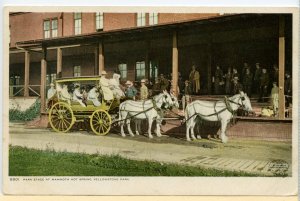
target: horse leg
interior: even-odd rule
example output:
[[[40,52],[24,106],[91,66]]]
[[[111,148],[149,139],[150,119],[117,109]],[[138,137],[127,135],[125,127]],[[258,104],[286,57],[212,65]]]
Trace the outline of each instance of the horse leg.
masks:
[[[135,122],[135,129],[136,135],[139,135],[139,133],[141,126],[141,120],[138,120],[138,118]]]
[[[196,118],[192,118],[191,121],[191,138],[194,140],[196,140],[196,138],[194,134],[194,131],[196,123]]]
[[[134,135],[131,129],[130,123],[130,119],[127,119],[126,122],[128,131],[131,137],[132,136],[133,138]]]
[[[160,119],[156,119],[156,131],[157,137],[161,137],[162,136],[161,133],[161,127],[160,129],[161,124],[161,120]]]
[[[148,126],[149,124],[148,129],[148,134],[149,138],[153,138],[153,137],[151,133],[152,121],[153,123],[153,117],[148,117]]]
[[[124,130],[124,123],[125,123],[123,119],[122,121],[123,117],[122,119],[123,116],[121,112],[120,113],[119,120],[121,131],[121,135],[122,137],[126,137]],[[126,116],[125,114],[124,116]]]
[[[228,121],[221,121],[221,137],[222,143],[227,143],[228,139],[228,137],[226,135],[226,130],[228,123]]]
[[[189,131],[191,127],[191,120],[190,118],[187,122],[186,120],[186,139],[187,141],[191,141],[189,134]]]

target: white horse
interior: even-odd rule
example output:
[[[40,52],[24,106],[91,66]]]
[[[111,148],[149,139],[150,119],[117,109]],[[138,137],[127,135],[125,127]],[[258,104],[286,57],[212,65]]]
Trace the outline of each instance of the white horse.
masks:
[[[128,100],[120,104],[119,109],[119,121],[121,128],[121,133],[122,137],[126,136],[124,132],[124,124],[126,120],[126,122],[128,131],[131,136],[134,136],[130,126],[130,122],[132,118],[140,120],[145,119],[147,119],[149,127],[148,128],[148,134],[149,138],[153,138],[151,131],[152,123],[155,119],[156,121],[156,133],[159,138],[161,135],[160,129],[160,125],[162,120],[162,109],[167,109],[173,105],[172,97],[165,90],[164,92],[156,96],[155,96],[151,99],[144,101],[136,101]]]
[[[173,107],[175,108],[179,108],[179,103],[177,97],[172,93],[170,93],[171,98],[172,102],[172,103],[169,107],[169,109],[172,109]],[[133,118],[135,121],[135,129],[136,135],[137,135],[141,134],[139,133],[142,129],[141,130],[142,121],[144,120],[138,119]]]
[[[191,137],[193,140],[196,139],[194,132],[194,128],[197,122],[196,117],[198,116],[202,119],[208,121],[217,121],[221,122],[221,139],[224,144],[228,141],[228,137],[226,135],[226,129],[228,124],[233,117],[236,110],[240,107],[249,112],[253,111],[252,110],[251,103],[248,97],[244,92],[240,92],[240,93],[233,96],[229,98],[225,98],[225,101],[220,101],[214,102],[197,100],[192,102],[188,104],[185,110],[186,130],[186,137],[187,141],[191,141],[189,133],[191,129]]]

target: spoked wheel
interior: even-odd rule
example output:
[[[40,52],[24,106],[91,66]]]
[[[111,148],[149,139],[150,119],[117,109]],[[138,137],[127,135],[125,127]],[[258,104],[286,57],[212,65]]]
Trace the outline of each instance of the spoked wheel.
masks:
[[[94,111],[90,119],[90,124],[91,128],[95,134],[100,135],[105,135],[110,131],[111,125],[111,117],[107,111],[100,109],[95,111]]]
[[[73,112],[67,103],[61,102],[56,102],[51,108],[49,112],[49,121],[52,128],[57,132],[66,132],[70,130],[73,125],[75,121],[74,115]]]

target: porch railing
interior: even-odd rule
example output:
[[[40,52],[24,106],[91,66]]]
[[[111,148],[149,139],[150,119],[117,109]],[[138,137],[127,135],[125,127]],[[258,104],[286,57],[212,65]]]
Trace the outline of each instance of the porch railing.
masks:
[[[9,88],[9,96],[12,97],[20,97],[24,96],[24,90],[25,86],[23,85],[10,85]],[[40,96],[40,85],[29,85],[28,88],[29,92],[29,96]]]

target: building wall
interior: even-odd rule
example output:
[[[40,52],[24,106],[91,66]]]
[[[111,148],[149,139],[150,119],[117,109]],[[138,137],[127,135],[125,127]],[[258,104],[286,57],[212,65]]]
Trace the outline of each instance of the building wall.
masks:
[[[104,13],[104,31],[127,28],[136,26],[136,14],[134,13]]]
[[[49,18],[59,18],[60,14],[61,13],[24,13],[26,14],[14,15],[9,17],[10,36],[11,40],[10,38],[11,47],[14,47],[16,42],[21,41],[34,40],[43,38],[43,20]],[[61,35],[61,28],[59,31],[59,35]]]
[[[58,12],[56,13],[26,13],[20,14],[10,15],[9,22],[10,27],[11,47],[15,47],[15,43],[20,41],[24,41],[40,39],[44,39],[43,32],[43,23],[45,19],[49,19],[58,18],[58,37],[65,36],[70,36],[74,35],[74,13],[62,13]],[[136,13],[104,13],[104,31],[136,27],[137,25],[137,18]],[[175,14],[169,13],[159,13],[158,18],[158,24],[175,22],[180,21],[198,19],[205,18],[218,15],[216,14],[189,14],[179,13]],[[91,33],[96,32],[95,13],[82,13],[82,34],[87,34]],[[149,14],[146,14],[146,25],[149,25]]]
[[[74,66],[78,65],[81,66],[81,76],[89,76],[94,75],[95,69],[95,55],[93,54],[88,54],[86,55],[67,56],[64,56],[62,60],[63,61],[62,68],[62,77],[73,77],[74,70]]]
[[[193,13],[159,13],[158,18],[158,20],[160,24],[164,23],[168,23],[175,22],[191,20],[196,19],[200,19],[212,17],[220,15],[216,13],[207,14]]]

